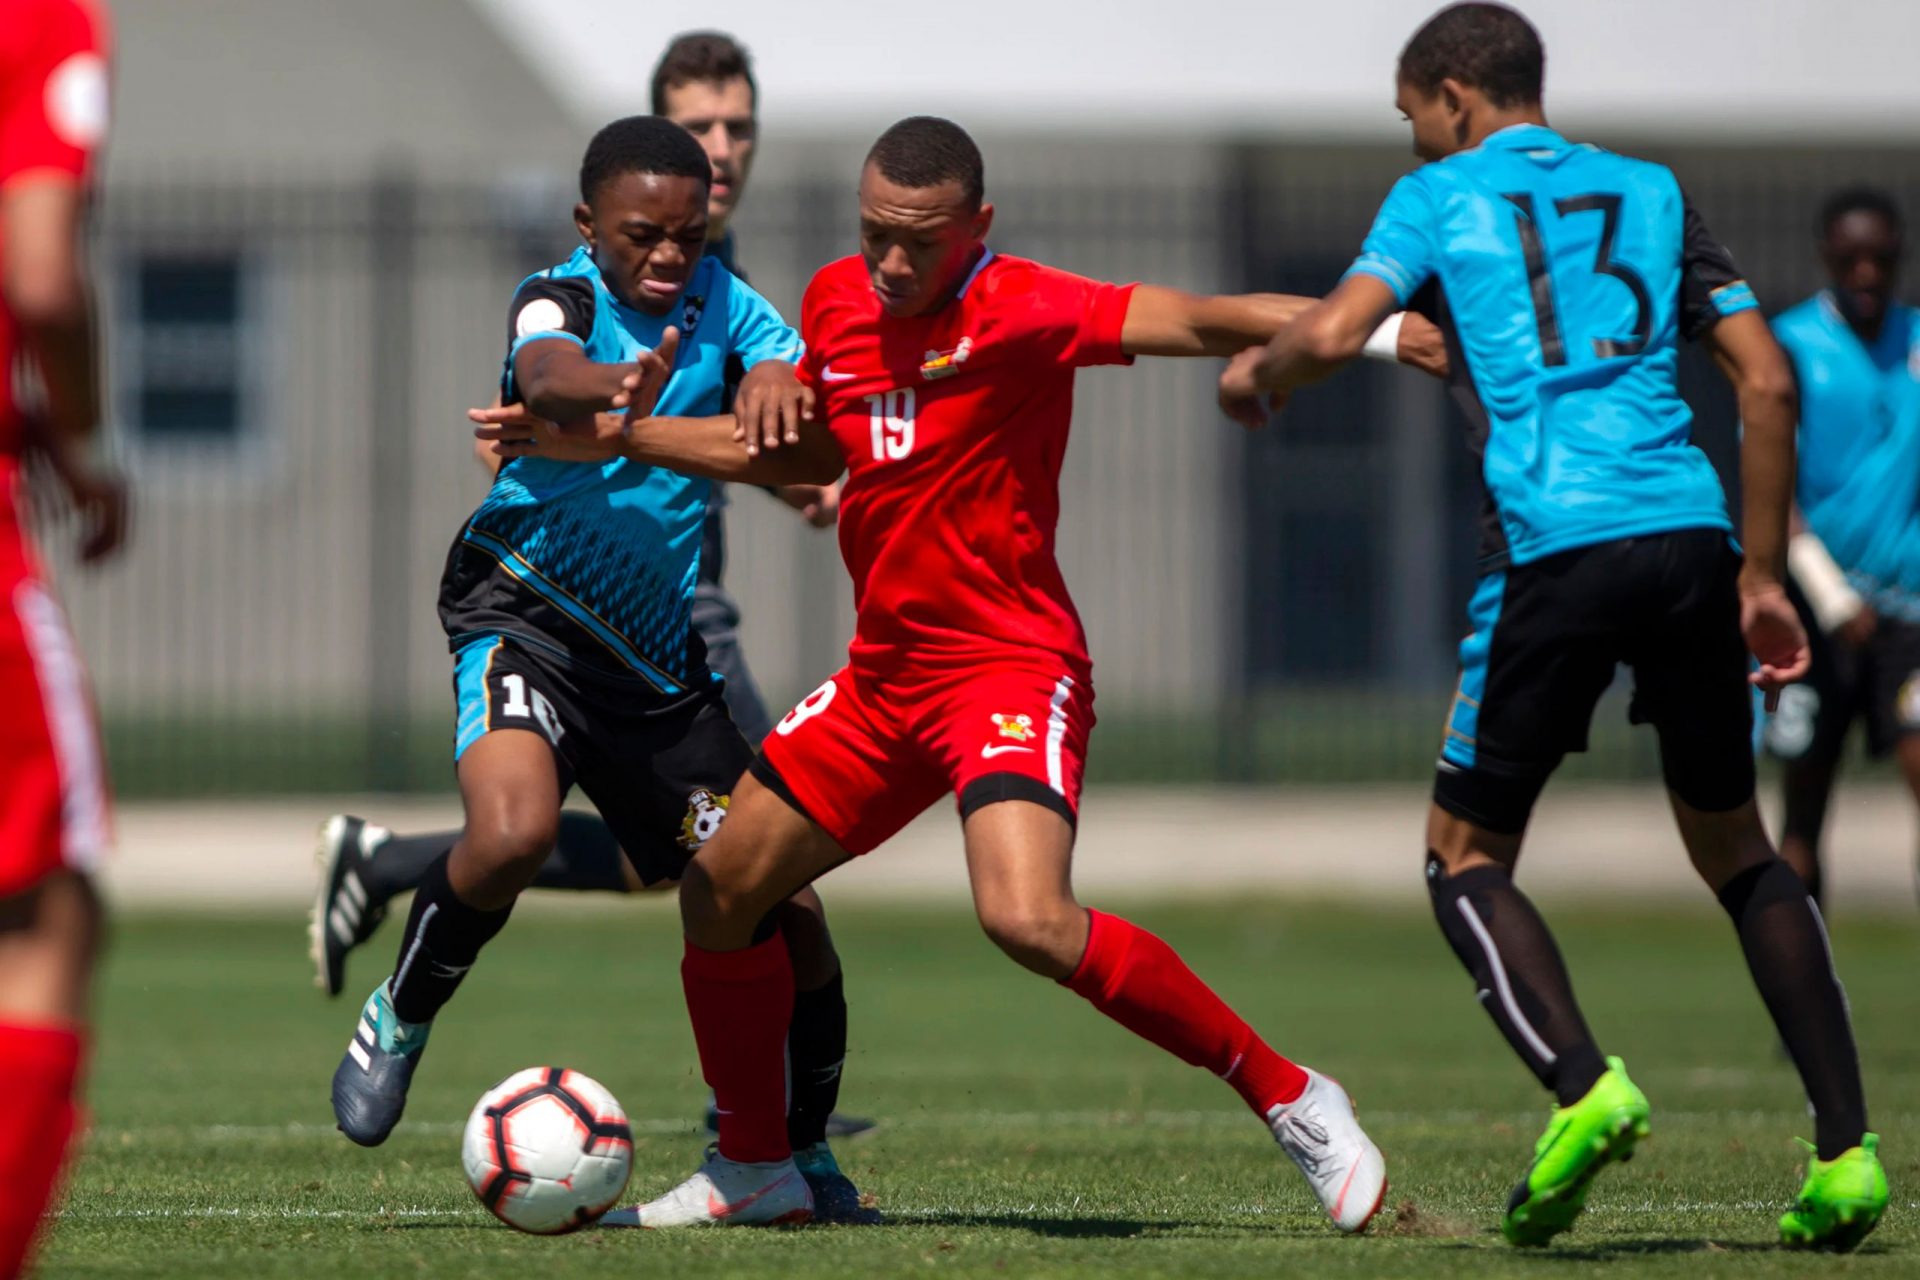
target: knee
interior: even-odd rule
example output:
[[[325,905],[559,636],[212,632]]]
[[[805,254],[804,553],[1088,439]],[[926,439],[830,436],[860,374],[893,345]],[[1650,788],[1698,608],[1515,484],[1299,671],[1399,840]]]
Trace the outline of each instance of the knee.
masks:
[[[549,855],[557,842],[559,825],[558,806],[508,803],[500,805],[468,824],[464,843],[473,856],[490,869],[524,869],[530,876]]]
[[[749,886],[729,883],[714,877],[697,857],[688,867],[681,881],[679,893],[680,914],[686,938],[695,945],[710,949],[731,949],[749,944],[771,932],[761,924],[776,922]]]
[[[1088,925],[1085,911],[1071,900],[1062,898],[1039,902],[1003,902],[979,904],[979,919],[984,932],[1008,956],[1025,967],[1053,977],[1073,972],[1085,948]]]
[[[1740,872],[1775,860],[1776,852],[1754,803],[1750,800],[1736,808],[1720,812],[1707,812],[1692,808],[1675,795],[1673,807],[1691,863],[1707,886],[1717,893]]]

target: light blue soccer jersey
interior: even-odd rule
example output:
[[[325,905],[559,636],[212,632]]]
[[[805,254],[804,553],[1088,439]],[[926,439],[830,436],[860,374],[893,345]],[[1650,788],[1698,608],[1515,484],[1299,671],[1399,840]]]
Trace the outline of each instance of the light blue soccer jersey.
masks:
[[[1709,460],[1691,441],[1692,414],[1677,391],[1677,338],[1699,336],[1721,317],[1756,307],[1753,295],[1664,166],[1569,142],[1545,126],[1521,125],[1502,130],[1474,148],[1412,171],[1394,186],[1350,272],[1372,275],[1389,285],[1401,304],[1434,318],[1448,334],[1455,392],[1468,414],[1488,500],[1481,548],[1483,572],[1607,540],[1699,527],[1730,529],[1724,494]]]
[[[662,694],[678,694],[709,677],[692,655],[689,622],[711,482],[622,459],[594,465],[525,457],[508,462],[454,544],[442,582],[441,615],[453,649],[482,635],[513,635],[577,665],[641,681]],[[699,261],[679,305],[668,316],[649,316],[616,300],[584,246],[565,263],[526,279],[515,294],[502,390],[508,403],[520,398],[512,373],[514,356],[529,342],[558,339],[576,342],[596,361],[622,364],[655,347],[670,324],[682,330],[675,366],[657,405],[660,416],[711,416],[725,412],[725,380],[730,360],[747,369],[766,360],[798,361],[802,342],[768,302],[710,257]]]
[[[1864,343],[1840,313],[1830,293],[1823,292],[1776,317],[1773,331],[1794,362],[1801,399],[1797,496],[1802,515],[1859,591],[1881,614],[1920,621],[1920,312],[1903,304],[1892,307],[1874,344]]]

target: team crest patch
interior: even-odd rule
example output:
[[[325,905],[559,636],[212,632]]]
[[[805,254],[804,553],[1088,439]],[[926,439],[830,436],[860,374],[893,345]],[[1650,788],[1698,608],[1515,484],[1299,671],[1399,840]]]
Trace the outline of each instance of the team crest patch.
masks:
[[[718,830],[727,813],[730,803],[730,795],[718,795],[702,787],[690,793],[687,812],[683,818],[678,843],[682,848],[690,853],[697,852]]]
[[[996,713],[991,716],[1001,737],[1021,742],[1027,741],[1033,738],[1032,718],[1027,714],[1011,715]]]
[[[927,380],[935,380],[953,375],[961,371],[961,367],[970,357],[973,343],[970,337],[964,337],[955,348],[947,351],[926,351],[920,374]]]
[[[690,295],[685,299],[682,314],[682,338],[690,338],[702,317],[707,300],[705,295]]]

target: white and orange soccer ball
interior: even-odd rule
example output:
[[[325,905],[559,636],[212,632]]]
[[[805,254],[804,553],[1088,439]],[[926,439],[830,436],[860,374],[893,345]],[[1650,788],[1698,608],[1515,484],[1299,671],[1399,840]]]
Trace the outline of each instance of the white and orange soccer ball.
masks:
[[[627,1115],[608,1089],[578,1071],[538,1066],[514,1073],[486,1092],[473,1109],[464,1132],[462,1158],[469,1184],[481,1201],[498,1219],[519,1230],[536,1234],[562,1234],[594,1222],[618,1201],[628,1183],[632,1162],[632,1137]]]

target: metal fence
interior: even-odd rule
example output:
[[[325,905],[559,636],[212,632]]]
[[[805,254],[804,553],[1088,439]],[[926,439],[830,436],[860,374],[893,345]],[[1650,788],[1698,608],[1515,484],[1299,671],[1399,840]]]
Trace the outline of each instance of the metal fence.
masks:
[[[94,575],[61,568],[62,586],[93,668],[121,792],[148,795],[431,788],[450,784],[450,667],[432,606],[444,549],[484,488],[461,412],[493,394],[514,283],[570,251],[570,194],[562,178],[428,186],[401,172],[283,182],[128,177],[106,193],[96,258],[110,350],[112,438],[139,490],[136,539],[125,559]],[[1213,362],[1161,362],[1083,375],[1064,481],[1061,556],[1092,636],[1102,721],[1091,770],[1104,779],[1312,781],[1423,776],[1436,745],[1471,573],[1473,475],[1439,388],[1404,370],[1359,368],[1296,400],[1281,430],[1245,438],[1212,409]],[[1325,290],[1339,274],[1405,157],[1379,150],[1029,142],[988,145],[998,248],[1095,275],[1217,289]],[[1920,193],[1920,157],[1827,149],[1802,153],[1692,150],[1664,153],[1770,305],[1784,306],[1818,286],[1808,233],[1826,187],[1868,176],[1911,203]],[[730,584],[745,605],[745,645],[771,700],[792,700],[838,665],[851,627],[850,594],[830,540],[750,491],[733,504]],[[793,145],[779,171],[762,172],[738,231],[753,281],[791,316],[814,267],[853,248],[852,158],[844,147]],[[1653,746],[1606,703],[1580,771],[1615,776],[1649,772]],[[1732,401],[1701,361],[1684,372],[1704,447],[1724,468],[1736,451]],[[67,541],[56,521],[48,533],[57,562]]]

